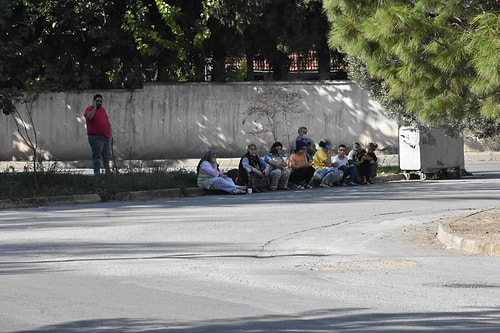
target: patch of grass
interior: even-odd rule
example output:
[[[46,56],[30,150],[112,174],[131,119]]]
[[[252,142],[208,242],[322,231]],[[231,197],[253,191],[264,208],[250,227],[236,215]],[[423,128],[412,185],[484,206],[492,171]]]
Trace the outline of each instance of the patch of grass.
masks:
[[[196,173],[184,170],[169,171],[153,170],[154,171],[130,172],[119,174],[104,174],[98,177],[66,172],[42,172],[37,174],[37,178],[38,188],[35,184],[34,177],[32,172],[13,173],[0,173],[0,199],[16,199],[34,197],[87,194],[96,193],[105,199],[112,197],[115,193],[134,191],[160,189],[182,187],[196,187]]]
[[[399,167],[400,166],[379,166],[377,170],[378,175],[384,176],[389,175],[399,174],[401,171]]]

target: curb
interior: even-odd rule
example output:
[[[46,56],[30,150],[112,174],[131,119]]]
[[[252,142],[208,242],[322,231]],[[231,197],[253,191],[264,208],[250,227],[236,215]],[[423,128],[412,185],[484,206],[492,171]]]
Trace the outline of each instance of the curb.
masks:
[[[144,201],[162,198],[192,197],[212,194],[211,192],[195,187],[189,188],[173,188],[154,190],[142,191],[120,192],[115,194],[108,198],[102,198],[97,194],[70,195],[64,196],[42,197],[25,198],[14,200],[8,199],[0,200],[0,209],[19,208],[23,208],[56,205],[69,204],[86,204],[97,203],[105,201]],[[403,175],[399,174],[393,175],[374,177],[374,182],[385,182],[401,180],[405,179]]]
[[[438,239],[448,248],[466,253],[473,254],[480,254],[492,256],[500,256],[500,244],[494,243],[490,243],[482,241],[469,239],[461,235],[454,233],[450,226],[450,223],[440,223],[438,229]]]

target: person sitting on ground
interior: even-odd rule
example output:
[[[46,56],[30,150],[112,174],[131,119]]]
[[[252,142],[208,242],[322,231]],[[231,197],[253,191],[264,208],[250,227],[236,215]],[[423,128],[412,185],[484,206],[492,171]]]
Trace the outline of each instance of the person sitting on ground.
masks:
[[[354,186],[358,185],[355,182],[357,170],[355,165],[349,165],[348,158],[345,154],[347,149],[346,145],[342,144],[337,149],[338,154],[334,156],[332,166],[337,168],[343,172],[343,177],[340,184],[345,184],[346,177],[349,177],[349,185]]]
[[[306,146],[306,150],[305,152],[308,159],[308,161],[312,161],[313,156],[316,152],[316,146],[314,142],[314,141],[309,138],[308,137],[308,130],[306,127],[302,126],[298,128],[298,136],[290,141],[290,149],[289,153],[290,155],[294,153],[295,153],[297,147],[296,144],[298,141],[302,141]]]
[[[251,144],[247,146],[247,152],[240,160],[238,170],[238,179],[239,185],[246,185],[247,187],[251,187],[254,192],[265,192],[267,187],[269,186],[269,181],[270,167],[262,158],[257,155],[257,149],[255,144]]]
[[[343,176],[343,172],[332,166],[331,159],[332,159],[333,149],[331,144],[329,140],[323,140],[319,142],[319,148],[313,157],[313,166],[315,171],[313,176],[315,180],[319,181],[321,187],[330,187],[335,185]]]
[[[361,181],[357,168],[358,164],[360,164],[360,158],[363,153],[364,155],[364,151],[361,146],[359,142],[353,142],[352,149],[349,151],[348,156],[348,164],[351,166],[355,166],[356,172],[356,177],[352,180],[356,183],[361,183]]]
[[[310,182],[315,170],[312,166],[312,161],[308,161],[305,153],[307,148],[305,143],[301,141],[297,141],[296,146],[296,151],[290,156],[289,161],[289,166],[291,170],[289,181],[293,183],[295,189],[313,188],[309,183]]]
[[[212,151],[207,151],[200,160],[197,167],[197,184],[201,189],[212,190],[220,190],[234,194],[241,194],[245,193],[245,187],[236,185],[232,179],[220,171],[217,161],[217,153]]]
[[[279,189],[288,190],[288,183],[290,175],[290,170],[287,163],[281,154],[283,149],[283,145],[279,142],[275,142],[271,147],[270,151],[264,156],[264,160],[270,167],[270,187],[271,191]]]
[[[374,164],[376,165],[377,161],[377,157],[374,151],[375,151],[377,145],[373,143],[369,143],[365,148],[365,152],[359,157],[359,162],[357,166],[358,172],[361,179],[361,184],[366,184],[368,183],[373,184],[372,177],[373,172]]]

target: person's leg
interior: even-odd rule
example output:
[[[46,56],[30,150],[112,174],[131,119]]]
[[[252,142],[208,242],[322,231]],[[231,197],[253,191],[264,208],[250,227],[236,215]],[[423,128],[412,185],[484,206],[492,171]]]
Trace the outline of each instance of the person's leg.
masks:
[[[94,175],[98,175],[100,174],[100,170],[101,164],[100,162],[102,158],[103,142],[103,141],[100,136],[90,135],[88,137],[89,146],[90,144],[92,152],[93,169]]]
[[[103,165],[106,171],[106,172],[110,172],[110,160],[112,159],[111,142],[111,138],[109,138],[103,137],[103,144],[102,155]]]
[[[240,188],[231,181],[233,180],[229,181],[221,177],[215,177],[210,188],[212,190],[221,190],[230,193],[232,193],[238,190]]]
[[[281,189],[287,189],[290,175],[290,170],[287,168],[281,170],[281,176],[279,180],[279,185],[277,186]]]
[[[295,186],[296,187],[300,187],[302,182],[304,179],[303,174],[303,170],[306,170],[304,169],[298,169],[291,172],[289,179],[289,181],[293,183]]]
[[[357,172],[356,167],[354,165],[350,165],[348,168],[349,175],[350,179],[349,184],[352,185],[358,185],[356,184]]]
[[[279,182],[281,175],[281,171],[280,169],[276,169],[272,171],[271,171],[269,176],[270,180],[270,189],[272,190],[276,190],[278,187]]]
[[[337,168],[343,172],[343,176],[339,183],[341,183],[343,184],[348,176],[350,176],[349,173],[349,169],[347,165],[342,165]]]
[[[311,180],[314,174],[315,170],[312,166],[310,166],[306,168],[304,172],[304,180],[307,186],[308,185]]]

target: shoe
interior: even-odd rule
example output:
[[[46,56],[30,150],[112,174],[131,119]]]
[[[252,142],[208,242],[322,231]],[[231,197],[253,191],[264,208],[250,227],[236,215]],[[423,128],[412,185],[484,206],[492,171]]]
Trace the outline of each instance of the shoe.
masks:
[[[353,182],[349,182],[349,185],[352,186],[356,186],[359,185]]]
[[[276,191],[278,189],[276,188],[270,188],[270,191]]]
[[[366,181],[370,184],[374,184],[374,182],[370,179],[369,179]]]
[[[247,190],[247,187],[245,186],[238,186],[239,189],[245,191]]]
[[[307,189],[311,189],[314,188],[310,185],[308,184],[303,187]]]
[[[324,183],[321,182],[319,186],[325,188],[329,188],[330,186],[328,184]]]
[[[279,190],[285,190],[286,191],[291,189],[287,187],[281,187],[283,188],[279,188]]]
[[[298,189],[303,189],[305,188],[301,185],[297,184],[293,186],[295,187],[293,188]]]
[[[234,191],[231,193],[237,195],[239,194],[243,194],[247,192],[240,189],[238,189]]]

